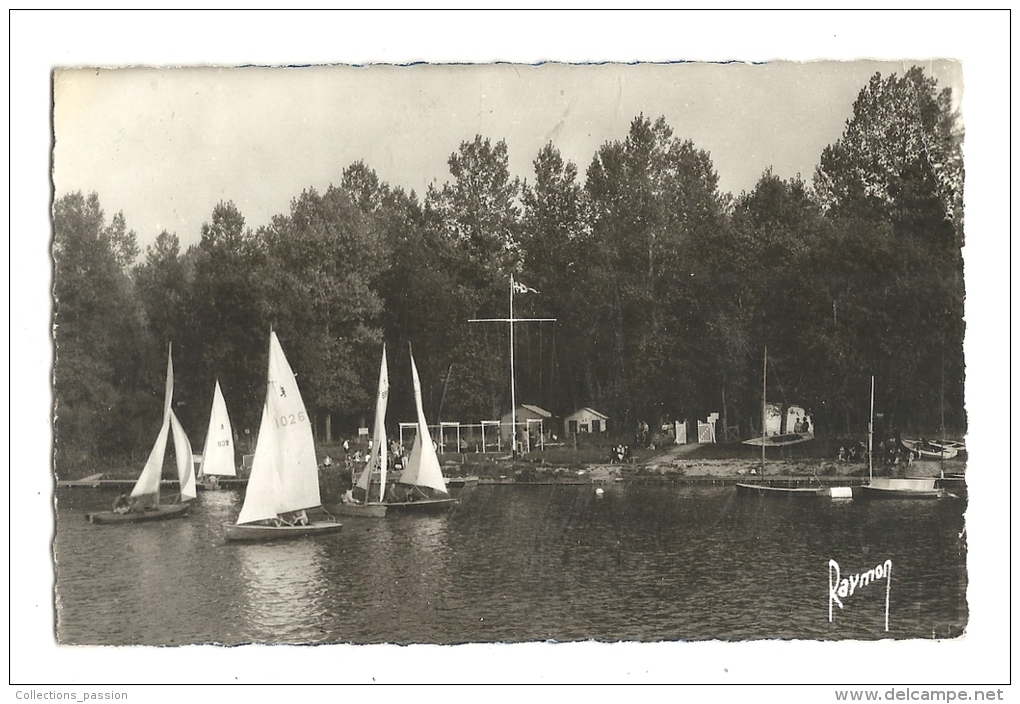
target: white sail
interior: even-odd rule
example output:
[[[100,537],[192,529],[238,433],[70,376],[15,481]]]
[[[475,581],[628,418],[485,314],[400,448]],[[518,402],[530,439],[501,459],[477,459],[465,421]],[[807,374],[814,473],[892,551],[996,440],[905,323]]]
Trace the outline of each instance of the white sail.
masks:
[[[412,355],[411,364],[414,395],[417,413],[418,427],[413,447],[407,465],[402,474],[399,483],[432,488],[439,491],[447,492],[445,480],[442,474],[441,468],[427,425],[423,409],[419,376]]]
[[[172,342],[168,349],[167,369],[163,410],[163,422],[157,438],[139,478],[131,492],[131,497],[137,497],[145,495],[154,495],[158,498],[170,422],[169,418],[173,393]]]
[[[218,381],[215,386],[212,408],[202,456],[202,474],[206,475],[229,476],[236,476],[236,470],[234,461],[235,455],[231,426],[225,402]]]
[[[271,331],[268,372],[267,395],[245,500],[237,522],[241,524],[275,517],[279,514],[317,506],[321,503],[311,423],[304,405],[293,373],[275,333]]]
[[[269,414],[267,401],[264,405],[256,445],[256,449],[242,507],[237,522],[241,524],[274,518],[278,515],[278,498],[282,493],[282,487],[280,483],[280,475],[276,464],[279,453],[276,447],[276,440]]]
[[[180,488],[181,500],[196,499],[196,479],[194,471],[194,457],[191,445],[183,428],[175,414],[170,410],[170,423],[174,441],[175,456]]]
[[[164,406],[163,421],[167,423],[171,409],[174,386],[174,379],[172,359],[172,342],[168,346],[168,351],[167,372],[165,386]]]
[[[382,355],[373,433],[373,444],[369,460],[355,485],[364,490],[367,498],[373,473],[378,469],[380,477],[380,489],[379,502],[384,499],[385,491],[387,464],[387,440],[385,428],[385,418],[389,392],[388,369],[384,344]]]
[[[145,495],[155,495],[158,499],[163,463],[165,454],[170,424],[168,418],[162,425],[154,445],[150,452],[146,463],[138,479],[131,492],[131,497],[137,497]]]

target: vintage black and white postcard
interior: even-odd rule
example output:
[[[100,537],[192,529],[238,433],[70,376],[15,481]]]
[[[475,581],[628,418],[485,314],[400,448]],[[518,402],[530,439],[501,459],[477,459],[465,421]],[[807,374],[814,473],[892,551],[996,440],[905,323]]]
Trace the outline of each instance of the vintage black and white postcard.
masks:
[[[346,664],[335,678],[246,672],[244,682],[635,681],[725,683],[731,666],[749,683],[774,681],[746,664],[747,654],[786,663],[774,683],[958,681],[945,668],[981,623],[989,532],[971,529],[975,507],[1006,499],[977,427],[989,418],[981,377],[979,264],[971,257],[995,228],[972,224],[971,144],[983,116],[967,100],[972,74],[963,52],[889,47],[879,54],[726,52],[566,55],[421,60],[401,52],[328,60],[217,61],[198,52],[188,61],[52,59],[50,230],[36,232],[53,274],[42,312],[51,332],[49,452],[30,470],[49,483],[52,638],[62,653],[86,663],[106,646],[174,646],[165,657],[264,658],[282,646],[300,671],[332,652]],[[596,15],[633,22],[737,19],[733,14]],[[819,650],[865,658],[875,677],[862,677],[816,657]],[[582,15],[511,14],[469,18],[515,26]],[[935,642],[929,658],[894,668],[892,654]],[[281,21],[341,23],[355,13],[279,15]],[[820,678],[789,669],[787,658],[811,651]],[[631,657],[650,659],[645,674],[629,675]],[[188,15],[145,15],[135,28]],[[814,17],[860,24],[870,14]],[[524,673],[491,672],[493,656]],[[426,27],[458,15],[418,15]],[[600,674],[596,659],[629,663]],[[209,672],[179,682],[221,682]],[[763,14],[770,25],[798,15]],[[554,676],[541,663],[563,660]]]

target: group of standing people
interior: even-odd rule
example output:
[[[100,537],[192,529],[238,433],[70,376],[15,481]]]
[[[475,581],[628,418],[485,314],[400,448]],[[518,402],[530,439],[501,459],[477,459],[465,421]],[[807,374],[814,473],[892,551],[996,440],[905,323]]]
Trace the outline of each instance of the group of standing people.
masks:
[[[630,458],[630,448],[622,444],[619,444],[610,449],[610,464],[621,463]]]

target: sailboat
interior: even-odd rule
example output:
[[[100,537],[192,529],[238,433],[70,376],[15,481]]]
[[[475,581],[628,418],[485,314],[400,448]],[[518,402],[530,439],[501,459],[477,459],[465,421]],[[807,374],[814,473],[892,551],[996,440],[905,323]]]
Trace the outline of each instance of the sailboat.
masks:
[[[311,424],[293,373],[275,332],[271,330],[266,395],[251,471],[243,504],[236,524],[224,524],[226,539],[261,541],[339,532],[343,525],[332,520],[310,521],[304,511],[321,506],[318,473]]]
[[[410,359],[414,395],[417,417],[417,430],[411,452],[405,467],[400,476],[390,488],[385,503],[388,510],[411,511],[417,512],[448,509],[460,502],[450,496],[437,454],[427,425],[423,407],[419,377],[412,353]]]
[[[219,489],[219,477],[236,477],[236,470],[234,462],[234,446],[231,426],[224,398],[217,379],[215,386],[209,424],[204,445],[198,480],[199,486],[205,489]]]
[[[385,348],[384,344],[382,355],[376,405],[371,453],[368,461],[355,482],[350,499],[326,508],[330,513],[349,516],[385,517],[387,510],[385,502],[387,459],[385,420],[389,389],[388,372]],[[370,494],[374,483],[372,479],[378,475],[378,499],[373,501]]]
[[[858,487],[855,491],[855,498],[923,498],[927,499],[940,498],[946,495],[945,490],[940,487],[936,486],[937,478],[931,477],[893,478],[895,477],[877,478],[873,476],[874,397],[874,377],[871,377],[871,401],[868,434],[868,448],[869,480],[868,484]]]
[[[766,399],[767,391],[767,347],[764,354],[763,369],[762,404],[762,435],[759,441],[761,448],[761,459],[759,473],[761,480],[757,483],[736,483],[736,492],[741,495],[752,495],[785,498],[793,498],[840,497],[846,492],[840,488],[794,486],[782,486],[771,484],[766,484],[764,480],[765,468],[765,448],[767,444],[765,430],[767,426],[768,406]]]
[[[187,436],[172,409],[173,385],[172,343],[168,350],[167,373],[165,386],[163,423],[143,469],[128,498],[121,495],[115,500],[113,511],[85,514],[90,523],[104,524],[131,523],[164,520],[186,516],[190,506],[188,501],[196,497],[193,451]],[[180,486],[180,493],[177,502],[163,504],[159,503],[163,465],[168,437],[171,433],[173,437],[176,464]]]

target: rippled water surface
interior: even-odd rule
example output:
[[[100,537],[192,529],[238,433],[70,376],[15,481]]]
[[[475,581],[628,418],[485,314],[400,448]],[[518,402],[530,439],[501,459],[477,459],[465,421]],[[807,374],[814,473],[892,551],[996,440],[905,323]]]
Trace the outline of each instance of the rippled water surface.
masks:
[[[107,508],[114,495],[97,489],[61,489],[57,496],[55,556],[58,641],[68,644],[315,643],[441,643],[599,640],[604,641],[933,638],[960,636],[967,623],[964,503],[958,500],[871,501],[799,500],[736,496],[732,487],[689,485],[616,485],[597,499],[591,486],[481,486],[463,491],[460,505],[447,515],[347,519],[339,535],[263,544],[225,543],[221,524],[235,520],[242,500],[239,491],[200,492],[188,518],[159,523],[114,526],[88,525],[83,513]],[[889,594],[889,632],[885,632],[885,581],[859,588],[829,620],[829,559],[839,562],[843,577],[865,571],[889,559],[893,565]]]

